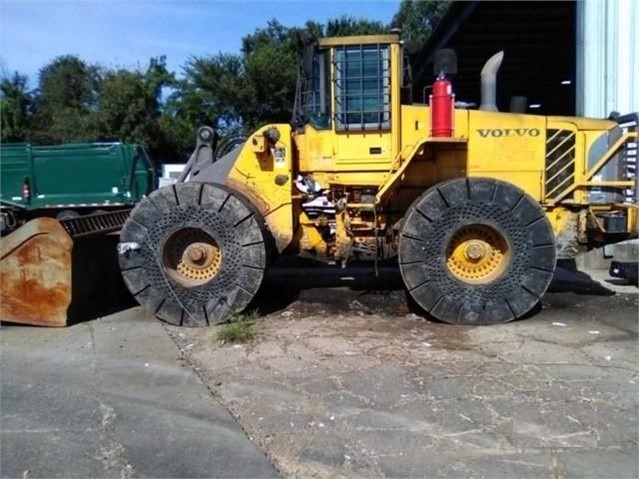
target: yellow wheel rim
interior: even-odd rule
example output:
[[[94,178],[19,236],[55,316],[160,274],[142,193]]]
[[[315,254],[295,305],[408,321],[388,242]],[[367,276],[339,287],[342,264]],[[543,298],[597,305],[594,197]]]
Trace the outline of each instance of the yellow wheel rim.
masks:
[[[446,262],[449,272],[458,279],[469,284],[484,284],[495,280],[505,271],[510,261],[510,250],[506,238],[496,230],[488,225],[477,224],[463,227],[454,234],[449,243],[447,250]]]
[[[218,274],[222,265],[222,253],[214,238],[204,231],[197,228],[184,228],[172,234],[165,243],[163,250],[163,266],[166,273],[175,281],[186,287],[191,287],[205,284]]]

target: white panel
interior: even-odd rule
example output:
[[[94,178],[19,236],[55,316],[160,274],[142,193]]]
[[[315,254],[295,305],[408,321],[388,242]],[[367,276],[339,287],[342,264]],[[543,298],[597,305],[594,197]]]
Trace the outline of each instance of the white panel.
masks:
[[[599,0],[586,0],[577,2],[577,52],[576,105],[577,115],[598,118],[606,117],[612,111],[617,111],[623,114],[639,110],[639,47],[639,35],[636,28],[639,23],[639,2],[632,0],[603,1]]]

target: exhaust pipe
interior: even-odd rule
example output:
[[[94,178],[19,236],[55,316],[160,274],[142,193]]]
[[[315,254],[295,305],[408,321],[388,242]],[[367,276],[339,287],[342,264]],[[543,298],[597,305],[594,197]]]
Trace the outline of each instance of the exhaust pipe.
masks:
[[[485,111],[498,111],[496,104],[496,75],[501,65],[505,51],[500,51],[491,57],[485,64],[481,72],[481,104],[479,109]]]

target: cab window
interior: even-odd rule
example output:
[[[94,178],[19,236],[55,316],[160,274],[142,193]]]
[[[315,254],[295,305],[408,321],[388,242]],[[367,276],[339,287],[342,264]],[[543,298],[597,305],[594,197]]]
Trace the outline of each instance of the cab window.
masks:
[[[335,121],[337,130],[381,130],[390,128],[390,70],[389,45],[354,45],[334,48],[334,66]]]

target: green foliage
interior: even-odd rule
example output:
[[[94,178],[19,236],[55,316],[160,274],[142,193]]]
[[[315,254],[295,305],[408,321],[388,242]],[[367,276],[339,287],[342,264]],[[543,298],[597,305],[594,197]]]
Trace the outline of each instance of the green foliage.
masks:
[[[139,72],[123,70],[106,72],[102,80],[97,117],[99,135],[104,138],[111,137],[125,141],[144,141],[146,124],[152,120],[152,115],[148,115],[147,100],[145,92],[143,75]]]
[[[241,55],[221,53],[212,57],[194,58],[189,59],[184,69],[185,80],[181,85],[179,96],[181,103],[181,116],[198,125],[204,124],[223,129],[241,121],[249,106],[254,103],[253,93],[248,82],[245,65]]]
[[[11,78],[3,78],[0,82],[0,135],[1,141],[14,142],[26,141],[29,134],[30,123],[29,110],[33,101],[32,94],[27,90],[28,77],[15,72]]]
[[[184,69],[185,79],[178,94],[173,98],[174,103],[179,98],[180,107],[179,116],[189,118],[194,124],[207,124],[219,129],[222,135],[241,130],[247,133],[259,125],[268,122],[289,122],[293,104],[296,76],[296,38],[291,30],[274,20],[267,23],[267,27],[243,38],[241,54],[219,54],[208,57],[190,58]]]
[[[194,124],[181,117],[167,112],[170,107],[166,107],[164,112],[158,119],[159,134],[161,142],[157,150],[151,152],[152,158],[158,163],[185,163],[190,155],[194,147],[197,129]]]
[[[450,4],[450,0],[402,0],[398,11],[393,18],[393,25],[401,26],[402,32],[402,38],[413,43],[418,47],[422,47],[428,37],[439,21]]]
[[[389,26],[381,22],[371,21],[364,19],[358,19],[345,15],[338,18],[329,19],[325,25],[314,21],[310,21],[306,22],[304,29],[306,33],[315,38],[361,35],[368,35],[385,34],[389,33]]]
[[[179,94],[182,109],[179,116],[189,118],[195,123],[206,123],[221,130],[222,135],[239,129],[247,133],[259,126],[271,122],[290,122],[293,107],[297,73],[297,55],[299,28],[287,28],[276,20],[270,20],[266,26],[243,38],[241,55],[220,54],[203,58],[191,58],[185,67],[185,79]],[[358,35],[386,33],[389,29],[384,24],[346,16],[328,21],[326,25],[308,21],[304,29],[315,37]]]
[[[246,313],[239,313],[234,315],[228,323],[217,327],[215,331],[216,339],[225,343],[245,343],[255,339],[257,332],[256,327],[258,316],[257,311]]]
[[[97,134],[93,126],[92,114],[95,110],[100,78],[98,67],[89,65],[75,55],[64,55],[56,58],[40,70],[38,87],[35,104],[34,129],[32,136],[34,141],[44,143],[59,143],[77,140],[84,140],[93,138]]]
[[[343,16],[336,19],[330,19],[327,23],[324,29],[324,37],[330,37],[365,35],[385,34],[389,33],[389,27],[381,22],[358,19],[348,16]]]
[[[252,90],[252,96],[254,103],[248,106],[243,119],[248,126],[254,127],[267,122],[286,122],[290,121],[293,106],[297,73],[297,39],[294,31],[279,24],[275,19],[268,23],[267,28],[259,30],[243,39],[243,49],[245,69],[248,82]]]
[[[93,105],[96,98],[96,92],[99,81],[99,72],[97,67],[89,65],[75,55],[64,55],[56,58],[39,71],[39,96],[42,109],[71,108],[79,110],[88,109]]]
[[[162,134],[162,101],[161,96],[164,89],[174,86],[176,82],[173,74],[167,71],[165,57],[151,58],[146,71],[114,70],[104,72],[102,78],[100,86],[100,92],[95,115],[96,129],[98,137],[104,139],[114,139],[134,143],[141,143],[147,146],[154,157],[160,154],[161,150],[167,146]]]

